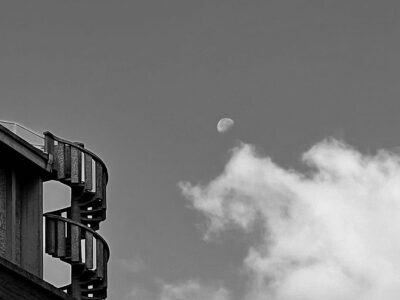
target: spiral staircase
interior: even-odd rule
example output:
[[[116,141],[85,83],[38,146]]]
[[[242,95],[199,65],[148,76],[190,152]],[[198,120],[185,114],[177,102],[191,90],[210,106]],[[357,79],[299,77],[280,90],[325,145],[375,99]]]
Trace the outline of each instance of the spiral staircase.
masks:
[[[84,144],[66,141],[55,136],[49,132],[45,132],[45,151],[49,156],[49,162],[52,166],[53,174],[53,179],[58,181],[70,187],[71,191],[71,206],[44,214],[45,220],[45,252],[71,265],[71,284],[59,288],[79,300],[93,299],[100,300],[107,298],[107,264],[110,254],[109,248],[106,242],[97,232],[102,221],[106,219],[106,187],[108,179],[107,168],[101,159],[93,153],[84,148]]]

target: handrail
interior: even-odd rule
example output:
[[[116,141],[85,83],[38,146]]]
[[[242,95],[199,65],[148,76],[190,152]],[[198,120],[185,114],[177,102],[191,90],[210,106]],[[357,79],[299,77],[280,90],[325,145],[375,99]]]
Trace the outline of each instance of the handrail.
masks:
[[[44,133],[45,137],[47,136],[51,137],[55,141],[70,145],[71,146],[91,156],[95,161],[100,163],[104,169],[106,175],[107,181],[108,183],[108,172],[107,168],[105,164],[97,155],[90,151],[85,148],[82,147],[77,144],[60,138],[48,131],[47,131],[45,132]]]
[[[80,223],[67,218],[62,217],[51,213],[45,213],[44,216],[52,219],[56,219],[62,221],[75,225],[82,228],[87,231],[91,232],[95,238],[101,240],[105,246],[107,251],[107,263],[108,261],[110,256],[110,252],[109,247],[107,243],[102,236],[101,236],[95,231],[89,227],[86,226]]]
[[[0,123],[3,123],[15,125],[35,135],[40,138],[44,139],[44,136],[18,123],[17,122],[13,122],[4,120],[0,120]]]
[[[61,214],[67,212],[72,208],[70,207],[66,207],[56,210],[52,211],[48,213],[42,214],[44,215],[48,214],[52,214],[56,215]]]

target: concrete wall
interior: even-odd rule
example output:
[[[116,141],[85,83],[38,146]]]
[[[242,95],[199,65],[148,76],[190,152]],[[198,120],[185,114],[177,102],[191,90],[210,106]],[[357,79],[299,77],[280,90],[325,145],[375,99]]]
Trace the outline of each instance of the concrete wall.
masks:
[[[14,153],[0,147],[0,255],[15,264],[38,277],[42,277],[42,261],[43,259],[42,232],[43,227],[42,214],[43,187],[41,174],[38,168]]]
[[[25,300],[77,300],[39,278],[29,273],[6,260],[0,257],[0,299]]]
[[[0,169],[0,256],[5,257],[6,253],[6,192],[7,188],[6,183],[6,174],[5,169]]]

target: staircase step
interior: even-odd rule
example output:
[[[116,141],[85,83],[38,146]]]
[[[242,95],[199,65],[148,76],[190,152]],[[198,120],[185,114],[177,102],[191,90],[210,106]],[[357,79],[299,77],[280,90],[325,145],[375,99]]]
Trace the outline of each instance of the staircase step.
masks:
[[[80,286],[95,285],[100,284],[102,283],[102,279],[97,277],[92,277],[94,278],[89,278],[85,280],[80,280],[80,283],[79,281]]]
[[[81,292],[82,296],[86,296],[88,297],[90,293],[93,297],[107,298],[107,288],[104,286],[98,285],[100,286],[94,286],[93,284],[93,288],[89,289],[90,288],[81,288]]]
[[[93,297],[81,296],[81,300],[102,300],[106,298],[104,297]]]
[[[97,278],[95,270],[85,268],[82,273],[80,277],[79,278],[80,283],[81,283],[85,282],[94,278]]]
[[[79,203],[79,206],[82,207],[86,207],[95,206],[97,202],[98,204],[96,205],[100,205],[102,204],[102,200],[100,198],[96,198],[94,197],[89,200],[82,202]]]
[[[105,209],[101,207],[99,208],[88,210],[83,210],[81,211],[81,215],[92,215],[97,213],[98,214],[102,214]]]
[[[100,286],[98,287],[94,287],[91,289],[88,288],[86,289],[81,288],[81,292],[84,293],[94,293],[92,294],[103,293],[106,289],[106,287]]]
[[[98,223],[102,221],[102,218],[101,217],[97,217],[95,218],[81,218],[81,222],[84,223],[90,223],[88,224],[94,223]]]
[[[88,200],[93,198],[95,196],[95,192],[90,191],[86,190],[85,189],[82,195],[81,200],[83,202],[84,202]]]

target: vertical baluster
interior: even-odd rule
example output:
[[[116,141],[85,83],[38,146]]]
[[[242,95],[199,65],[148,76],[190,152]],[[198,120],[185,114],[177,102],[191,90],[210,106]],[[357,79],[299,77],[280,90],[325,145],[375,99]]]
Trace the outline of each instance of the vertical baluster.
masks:
[[[103,199],[103,181],[102,177],[103,177],[102,165],[98,162],[96,162],[96,198]]]
[[[50,217],[46,217],[45,221],[46,241],[45,248],[45,252],[52,255],[53,254],[55,253],[55,246],[56,242],[55,237],[55,222],[54,220],[49,218]]]
[[[64,144],[59,142],[58,145],[55,146],[55,164],[54,164],[57,171],[57,175],[58,179],[61,179],[65,177],[64,168],[64,154],[65,156]]]
[[[57,234],[56,232],[57,238],[57,249],[56,253],[58,257],[63,257],[66,255],[65,238],[65,225],[63,221],[59,220],[57,220]]]
[[[82,180],[80,180],[81,166],[81,151],[78,149],[72,146],[71,149],[71,183],[78,183]]]
[[[86,154],[85,155],[85,189],[89,191],[92,190],[93,185],[92,180],[92,159],[90,155]]]
[[[85,260],[86,266],[88,269],[92,269],[93,267],[93,235],[90,231],[86,231],[85,234]]]
[[[65,145],[64,167],[64,171],[65,175],[66,178],[70,178],[71,174],[71,149],[70,145],[66,144]]]
[[[102,194],[103,198],[102,203],[102,208],[103,208],[102,212],[101,217],[103,221],[106,219],[106,215],[107,201],[106,186],[107,188],[107,174],[105,169],[104,168],[102,179],[103,177]]]
[[[46,132],[45,135],[45,149],[44,149],[46,153],[54,155],[54,139],[52,135],[48,132]]]
[[[108,266],[107,262],[108,256],[109,255],[105,250],[104,252],[104,256],[103,254],[104,259],[104,263],[103,264],[104,268],[103,281],[103,286],[106,287],[107,287],[108,275]]]
[[[103,199],[103,208],[106,208],[107,207],[106,202],[106,194],[107,178],[107,174],[105,168],[103,171],[103,177],[102,175],[103,183],[102,193]]]
[[[103,244],[101,240],[100,239],[96,239],[96,273],[98,277],[103,278],[104,274],[104,257]]]
[[[81,248],[80,239],[80,228],[77,226],[73,224],[70,225],[71,235],[71,261],[74,262],[80,262],[80,246]]]

